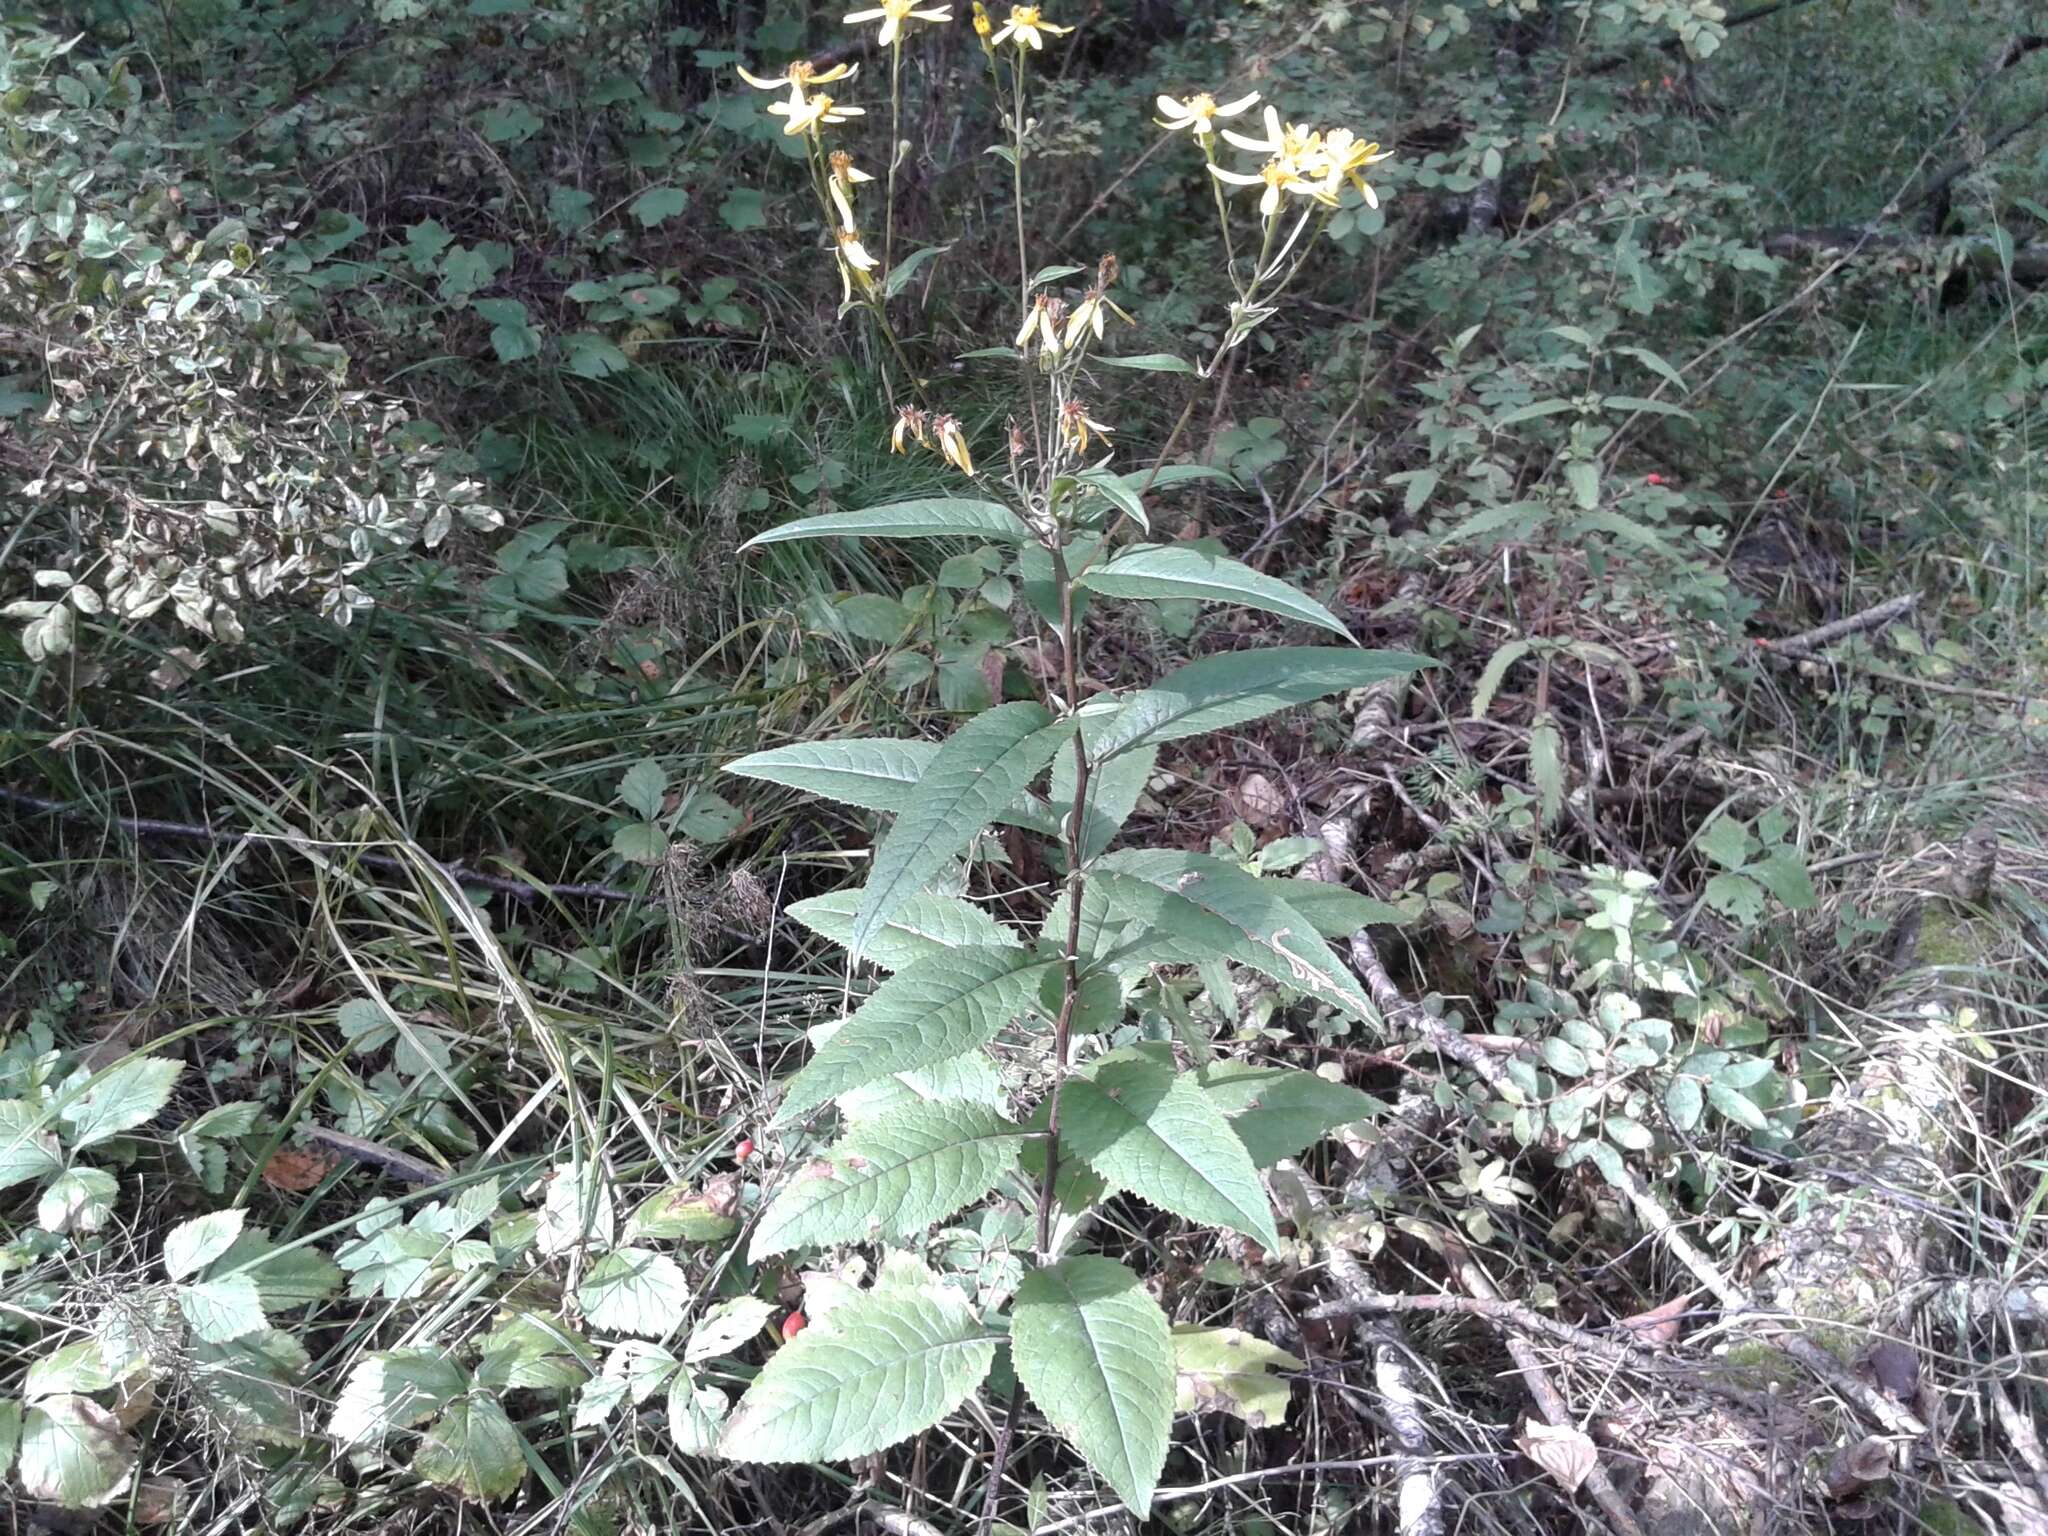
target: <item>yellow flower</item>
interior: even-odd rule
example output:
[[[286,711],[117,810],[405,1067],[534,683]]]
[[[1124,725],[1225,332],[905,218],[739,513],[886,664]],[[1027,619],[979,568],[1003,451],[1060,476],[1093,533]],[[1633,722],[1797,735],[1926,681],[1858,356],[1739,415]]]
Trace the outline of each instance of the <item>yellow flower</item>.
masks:
[[[973,475],[974,467],[968,447],[957,418],[949,414],[937,417],[930,425],[938,440],[939,451],[949,462],[966,474]]]
[[[930,441],[927,434],[928,418],[924,411],[914,406],[899,407],[899,417],[890,434],[891,451],[898,454],[905,452],[906,438],[914,439],[918,444],[929,446]]]
[[[972,8],[972,26],[985,51],[992,51],[992,43],[993,25],[983,0],[974,0]]]
[[[1278,213],[1284,191],[1303,191],[1303,180],[1294,162],[1288,159],[1277,157],[1266,163],[1258,174],[1248,174],[1227,170],[1213,163],[1208,168],[1211,174],[1223,181],[1236,185],[1265,187],[1258,210],[1265,219],[1273,219]]]
[[[864,249],[857,230],[843,229],[835,232],[840,257],[847,265],[864,274],[877,268],[880,262]]]
[[[1089,445],[1091,432],[1107,438],[1113,429],[1089,417],[1087,408],[1082,402],[1070,400],[1061,407],[1060,428],[1062,435],[1074,448],[1077,453],[1085,453]]]
[[[1132,318],[1098,288],[1090,291],[1074,309],[1067,322],[1062,341],[1062,347],[1071,348],[1085,331],[1092,331],[1097,342],[1105,338],[1105,312],[1113,313],[1127,323],[1134,323]]]
[[[829,172],[828,190],[843,228],[850,231],[856,228],[851,199],[851,189],[855,184],[872,181],[872,176],[854,167],[847,151],[833,151],[828,158]]]
[[[951,21],[950,7],[918,8],[917,0],[882,0],[879,6],[845,15],[845,24],[856,25],[878,19],[883,22],[876,41],[881,47],[888,47],[897,42],[904,29],[904,23],[912,18],[933,23]]]
[[[788,87],[800,88],[806,85],[819,85],[851,77],[858,72],[858,64],[841,63],[825,71],[817,71],[809,59],[799,59],[789,63],[782,78],[771,78],[754,75],[743,66],[738,67],[739,76],[753,88],[766,91],[778,91]]]
[[[1014,344],[1022,351],[1027,351],[1034,332],[1038,333],[1043,350],[1056,355],[1060,351],[1059,320],[1063,306],[1060,300],[1042,294],[1035,296]]]
[[[992,37],[992,45],[999,46],[1014,37],[1020,51],[1026,47],[1035,51],[1043,48],[1043,33],[1061,37],[1072,32],[1074,28],[1055,25],[1043,19],[1039,7],[1012,5],[1006,25]]]
[[[1264,137],[1255,138],[1229,129],[1222,130],[1222,137],[1240,149],[1274,156],[1293,162],[1311,158],[1320,152],[1322,136],[1315,131],[1293,124],[1283,126],[1276,109],[1268,104],[1263,113]]]
[[[820,126],[837,124],[853,116],[864,115],[864,109],[836,103],[831,96],[821,93],[806,97],[799,86],[792,84],[789,100],[771,104],[767,109],[770,114],[788,118],[783,132],[786,137],[808,133],[815,134]]]
[[[1358,188],[1368,205],[1375,208],[1379,206],[1377,194],[1364,178],[1362,169],[1391,157],[1391,151],[1382,151],[1377,143],[1362,140],[1349,129],[1340,128],[1331,131],[1322,143],[1320,169],[1324,178],[1323,201],[1333,202],[1340,185],[1345,179]]]
[[[1260,97],[1254,92],[1228,104],[1219,105],[1209,93],[1201,93],[1191,96],[1184,101],[1162,94],[1156,98],[1156,104],[1162,116],[1155,121],[1170,132],[1189,128],[1197,141],[1212,139],[1216,132],[1215,118],[1236,116],[1255,104]]]

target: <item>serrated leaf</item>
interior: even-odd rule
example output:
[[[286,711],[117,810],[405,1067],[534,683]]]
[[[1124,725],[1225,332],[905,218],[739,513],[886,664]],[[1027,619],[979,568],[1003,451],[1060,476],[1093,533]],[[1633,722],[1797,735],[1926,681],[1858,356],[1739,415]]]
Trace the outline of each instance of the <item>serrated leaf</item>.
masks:
[[[1020,701],[992,708],[966,724],[939,746],[909,801],[875,851],[863,901],[848,948],[854,960],[860,959],[867,941],[918,888],[975,837],[998,812],[1013,802],[1047,763],[1064,737],[1048,710],[1034,702]]]
[[[521,1389],[560,1392],[576,1388],[590,1376],[582,1336],[551,1316],[533,1312],[516,1312],[502,1320],[481,1340],[474,1378],[477,1385],[495,1390]]]
[[[440,1352],[423,1349],[404,1349],[373,1353],[360,1359],[344,1379],[329,1421],[328,1433],[344,1446],[376,1445],[393,1430],[427,1421],[467,1388],[468,1380],[462,1369]]]
[[[1184,1324],[1173,1326],[1172,1339],[1176,1380],[1176,1411],[1183,1413],[1219,1412],[1242,1420],[1251,1428],[1275,1427],[1286,1422],[1290,1399],[1290,1383],[1275,1372],[1304,1369],[1305,1361],[1241,1329]]]
[[[926,957],[883,983],[791,1082],[776,1120],[788,1121],[864,1083],[937,1063],[984,1046],[1031,1004],[1040,974],[1054,962],[1019,948],[971,946]]]
[[[1415,922],[1421,914],[1421,905],[1403,906],[1380,900],[1331,882],[1301,878],[1286,878],[1272,882],[1284,902],[1303,917],[1324,937],[1347,937],[1369,926],[1403,926]]]
[[[1718,816],[1694,839],[1696,847],[1726,869],[1734,871],[1743,867],[1754,844],[1747,827],[1738,819],[1724,813]]]
[[[166,1235],[163,1245],[163,1260],[167,1274],[174,1280],[183,1280],[197,1273],[228,1250],[242,1233],[246,1217],[245,1210],[234,1209],[215,1212],[181,1223]]]
[[[678,1452],[685,1455],[706,1456],[713,1453],[721,1427],[729,1410],[729,1399],[719,1389],[698,1383],[688,1371],[679,1373],[670,1384],[668,1400],[668,1420],[672,1439]]]
[[[622,776],[617,789],[617,798],[648,822],[659,818],[668,786],[668,774],[654,759],[640,759],[629,767]]]
[[[669,847],[668,840],[659,827],[647,822],[633,822],[617,828],[612,836],[612,851],[620,857],[634,863],[651,866],[659,863],[666,857]]]
[[[660,1338],[674,1329],[690,1299],[689,1285],[680,1267],[668,1256],[644,1249],[623,1247],[604,1255],[591,1265],[576,1293],[577,1304],[588,1324],[598,1330]]]
[[[1203,658],[1169,673],[1156,684],[1129,697],[1098,741],[1104,759],[1121,751],[1219,730],[1334,693],[1408,675],[1436,663],[1416,654],[1325,647],[1264,647]]]
[[[163,1110],[183,1064],[163,1057],[134,1057],[91,1076],[81,1094],[59,1113],[69,1128],[65,1138],[73,1150],[82,1150],[146,1123]]]
[[[1388,1106],[1373,1096],[1308,1071],[1217,1061],[1196,1073],[1205,1097],[1225,1116],[1256,1167],[1267,1168],[1285,1158],[1294,1157],[1337,1128],[1384,1114]]]
[[[263,1445],[290,1447],[302,1444],[311,1432],[305,1404],[311,1399],[302,1384],[309,1365],[304,1349],[290,1335],[272,1328],[222,1345],[192,1339],[187,1350],[191,1369],[185,1379],[212,1420],[239,1436]]]
[[[1081,852],[1084,860],[1091,860],[1106,849],[1131,816],[1152,775],[1156,762],[1156,748],[1148,747],[1121,753],[1098,765],[1092,763],[1082,827]],[[1073,809],[1077,772],[1072,751],[1064,746],[1055,753],[1050,780],[1050,803],[1063,818]]]
[[[1793,849],[1781,846],[1773,849],[1763,858],[1746,868],[1745,873],[1760,884],[1791,912],[1808,910],[1817,904],[1818,896],[1805,863]]]
[[[180,1286],[177,1291],[178,1304],[195,1335],[210,1343],[226,1343],[269,1326],[254,1278],[242,1273]]]
[[[1124,850],[1099,859],[1091,887],[1099,880],[1110,903],[1157,929],[1190,964],[1218,956],[1251,967],[1277,981],[1376,1025],[1380,1018],[1359,982],[1308,921],[1286,903],[1278,881],[1262,880],[1219,858],[1170,850]]]
[[[774,1304],[754,1296],[739,1296],[721,1303],[711,1309],[693,1326],[683,1350],[682,1361],[693,1364],[733,1352],[758,1336],[777,1309]]]
[[[748,1257],[753,1262],[799,1247],[914,1235],[988,1193],[1017,1160],[1020,1132],[989,1107],[974,1103],[913,1103],[861,1124],[800,1171],[767,1208],[754,1232]]]
[[[1109,1259],[1079,1255],[1029,1273],[1020,1285],[1013,1310],[1012,1351],[1017,1375],[1042,1413],[1142,1519],[1148,1515],[1165,1456],[1175,1397],[1175,1374],[1168,1319],[1134,1273]]]
[[[1349,640],[1349,629],[1319,603],[1285,583],[1226,557],[1208,554],[1186,545],[1170,545],[1134,546],[1078,577],[1077,583],[1108,596],[1132,599],[1179,599],[1233,603],[1330,630]]]
[[[1196,1078],[1150,1057],[1107,1061],[1090,1077],[1071,1080],[1061,1094],[1060,1145],[1116,1187],[1189,1221],[1241,1231],[1272,1252],[1280,1247],[1269,1200],[1251,1158],[1220,1108],[1210,1102]]]
[[[956,1291],[891,1289],[852,1296],[775,1353],[735,1410],[719,1442],[719,1454],[736,1461],[774,1463],[843,1460],[876,1452],[934,1424],[961,1404],[985,1377],[995,1356],[996,1336],[977,1323]]]
[[[37,1203],[37,1226],[50,1233],[88,1233],[99,1230],[111,1216],[119,1189],[118,1181],[112,1173],[93,1167],[73,1167],[60,1174],[45,1187]]]
[[[907,804],[907,794],[929,767],[938,745],[929,741],[861,738],[827,742],[809,742],[758,752],[725,765],[724,772],[781,785],[865,809],[893,813]]]
[[[903,903],[880,931],[870,937],[868,960],[884,970],[898,971],[923,958],[966,946],[1018,947],[1021,940],[980,907],[955,897],[922,890]],[[849,942],[858,908],[866,892],[859,886],[790,904],[784,911],[820,935],[843,946]]]
[[[57,1395],[28,1408],[23,1420],[13,1484],[25,1498],[73,1509],[95,1507],[107,1501],[119,1489],[135,1467],[137,1453],[135,1443],[108,1409],[85,1396]]]
[[[41,1128],[43,1117],[37,1106],[21,1100],[0,1100],[0,1190],[24,1182],[43,1179],[61,1171],[64,1165],[59,1144],[53,1132]]]
[[[831,513],[802,519],[767,530],[741,545],[741,552],[775,543],[826,537],[891,537],[895,538],[962,537],[1022,542],[1029,534],[1025,523],[1001,503],[963,498],[931,497],[910,499],[860,511]]]
[[[1564,470],[1565,478],[1580,508],[1590,511],[1598,507],[1600,498],[1600,479],[1598,465],[1586,460],[1574,460],[1566,463]]]
[[[452,1489],[468,1498],[484,1501],[506,1498],[517,1492],[527,1471],[521,1438],[498,1400],[486,1394],[472,1393],[450,1404],[423,1441],[412,1462],[412,1471],[428,1483]]]

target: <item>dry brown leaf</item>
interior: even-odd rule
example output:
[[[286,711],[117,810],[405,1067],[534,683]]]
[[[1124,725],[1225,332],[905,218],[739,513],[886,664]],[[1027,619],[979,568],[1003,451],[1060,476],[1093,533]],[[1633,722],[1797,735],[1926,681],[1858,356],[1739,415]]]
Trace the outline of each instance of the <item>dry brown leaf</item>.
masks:
[[[1287,821],[1287,800],[1283,791],[1262,773],[1253,772],[1240,783],[1232,797],[1239,815],[1256,830],[1269,830]]]
[[[1575,1493],[1596,1466],[1598,1453],[1594,1443],[1583,1431],[1571,1426],[1554,1426],[1532,1419],[1525,1423],[1523,1434],[1515,1443],[1528,1458],[1548,1474],[1567,1492]]]
[[[260,1174],[265,1183],[278,1190],[297,1193],[307,1192],[316,1187],[334,1168],[337,1159],[309,1148],[285,1147],[274,1153]]]
[[[1682,1334],[1682,1319],[1692,1299],[1690,1292],[1675,1297],[1656,1307],[1620,1320],[1617,1326],[1631,1336],[1635,1342],[1648,1345],[1668,1344],[1676,1341]]]

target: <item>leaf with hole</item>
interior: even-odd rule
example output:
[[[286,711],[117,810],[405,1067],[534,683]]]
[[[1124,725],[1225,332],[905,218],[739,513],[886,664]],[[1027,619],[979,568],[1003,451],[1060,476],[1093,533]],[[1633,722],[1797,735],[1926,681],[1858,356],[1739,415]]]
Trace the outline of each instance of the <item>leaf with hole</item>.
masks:
[[[918,888],[980,833],[996,813],[1010,805],[1048,763],[1069,729],[1055,726],[1050,712],[1035,702],[1022,701],[997,706],[967,723],[940,745],[907,804],[877,848],[848,951],[859,960],[868,939]]]
[[[892,1289],[852,1295],[775,1352],[733,1413],[719,1441],[719,1454],[736,1461],[770,1463],[846,1460],[879,1451],[933,1425],[955,1409],[981,1384],[993,1361],[998,1337],[976,1321],[957,1291]]]
[[[976,946],[949,951],[920,960],[883,983],[790,1083],[776,1120],[784,1123],[854,1088],[892,1074],[933,1065],[984,1046],[1032,1003],[1041,973],[1054,962],[1019,948]]]
[[[1134,1272],[1106,1258],[1079,1255],[1031,1272],[1019,1286],[1012,1314],[1012,1353],[1018,1378],[1048,1421],[1063,1434],[1141,1519],[1147,1517],[1165,1456],[1175,1399],[1176,1379],[1168,1319]]]
[[[977,1103],[935,1102],[907,1104],[859,1125],[798,1172],[769,1205],[755,1228],[748,1257],[752,1264],[794,1248],[912,1236],[986,1195],[1016,1162],[1020,1131],[989,1106]]]
[[[1076,583],[1108,596],[1130,599],[1184,599],[1237,604],[1326,629],[1350,639],[1350,632],[1327,608],[1285,583],[1233,560],[1182,545],[1133,546],[1079,576]]]
[[[1280,1246],[1269,1199],[1251,1157],[1220,1108],[1209,1101],[1196,1079],[1150,1057],[1107,1061],[1090,1077],[1069,1081],[1061,1096],[1060,1145],[1114,1186],[1186,1220],[1245,1233],[1271,1252]]]

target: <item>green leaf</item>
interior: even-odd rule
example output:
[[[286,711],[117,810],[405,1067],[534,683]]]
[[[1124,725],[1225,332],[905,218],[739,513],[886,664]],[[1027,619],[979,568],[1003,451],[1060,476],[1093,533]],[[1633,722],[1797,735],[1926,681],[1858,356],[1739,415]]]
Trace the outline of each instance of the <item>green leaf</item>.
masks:
[[[889,273],[884,283],[884,299],[897,297],[914,277],[921,267],[947,250],[951,246],[922,247],[912,252],[897,264]]]
[[[1737,870],[1745,866],[1754,843],[1746,826],[1740,820],[1724,813],[1718,816],[1694,839],[1696,847],[1726,869]]]
[[[594,332],[584,331],[571,333],[561,338],[564,366],[570,373],[583,378],[602,379],[627,370],[630,366],[630,359],[618,346],[602,335]]]
[[[879,1451],[935,1423],[959,1406],[985,1377],[994,1359],[997,1337],[977,1323],[957,1291],[894,1289],[853,1295],[774,1354],[741,1401],[719,1441],[720,1454],[735,1461],[775,1463],[844,1460]]]
[[[1060,1143],[1113,1185],[1184,1219],[1243,1232],[1273,1253],[1280,1247],[1269,1200],[1252,1160],[1220,1108],[1210,1102],[1196,1079],[1150,1057],[1107,1061],[1090,1077],[1069,1081],[1061,1097]]]
[[[1598,465],[1586,460],[1574,460],[1566,463],[1564,470],[1565,478],[1579,506],[1587,511],[1598,507],[1600,498],[1600,482]]]
[[[687,209],[689,201],[688,193],[684,189],[669,187],[654,187],[644,192],[632,201],[630,211],[643,228],[651,228],[672,217],[679,215]]]
[[[1789,910],[1804,911],[1816,906],[1818,898],[1807,867],[1796,851],[1789,847],[1780,846],[1772,849],[1765,857],[1748,867],[1744,872],[1758,882]]]
[[[985,827],[995,814],[1012,803],[1050,759],[1065,735],[1042,704],[1023,701],[996,706],[959,729],[938,748],[909,801],[875,851],[863,903],[848,950],[859,960],[870,934],[880,929],[895,910]]]
[[[784,1123],[854,1088],[892,1074],[931,1065],[984,1046],[1031,1004],[1041,974],[1055,962],[1020,948],[968,946],[920,959],[882,984],[790,1083],[776,1120]]]
[[[1538,1050],[1543,1061],[1552,1071],[1569,1078],[1582,1077],[1590,1071],[1591,1065],[1583,1050],[1560,1037],[1550,1037],[1541,1042]]]
[[[882,930],[871,937],[867,959],[884,970],[899,971],[920,959],[964,946],[1019,946],[1017,936],[990,917],[984,909],[958,898],[920,891],[900,906]],[[865,895],[863,888],[855,887],[790,904],[784,911],[824,937],[843,946],[850,941],[858,908]]]
[[[1226,557],[1209,554],[1185,545],[1134,546],[1080,576],[1076,583],[1108,596],[1132,599],[1180,599],[1234,603],[1330,630],[1349,640],[1348,628],[1322,605],[1287,584]]]
[[[1373,1096],[1305,1070],[1256,1066],[1235,1062],[1217,1062],[1199,1070],[1197,1077],[1207,1100],[1224,1114],[1256,1167],[1265,1168],[1295,1156],[1337,1128],[1382,1115],[1388,1106]]]
[[[1081,853],[1084,861],[1091,860],[1106,849],[1133,813],[1152,775],[1156,762],[1156,749],[1149,747],[1119,754],[1091,768],[1082,828]],[[1058,815],[1065,816],[1074,807],[1076,770],[1073,751],[1063,746],[1055,752],[1050,784],[1050,802]]]
[[[109,1410],[85,1396],[60,1395],[47,1398],[29,1408],[22,1422],[18,1463],[11,1483],[26,1499],[75,1509],[98,1506],[110,1498],[134,1469],[138,1448]]]
[[[61,1171],[64,1165],[59,1145],[53,1132],[39,1128],[44,1118],[37,1106],[22,1100],[0,1100],[0,1190],[24,1182],[43,1179]]]
[[[668,784],[668,774],[653,759],[640,759],[623,774],[617,789],[617,798],[647,821],[653,821],[660,816]]]
[[[1695,1077],[1680,1075],[1673,1078],[1666,1089],[1663,1098],[1664,1108],[1674,1127],[1681,1132],[1689,1132],[1699,1123],[1704,1107],[1704,1098],[1700,1082]]]
[[[1380,1018],[1363,989],[1308,921],[1285,902],[1280,881],[1262,880],[1219,858],[1170,850],[1122,850],[1099,859],[1090,887],[1100,883],[1109,906],[1150,925],[1171,952],[1188,964],[1219,957],[1249,966],[1277,981],[1376,1025]]]
[[[266,1328],[268,1324],[255,1279],[248,1274],[236,1274],[180,1286],[176,1292],[179,1306],[197,1338],[216,1344],[226,1343]]]
[[[765,227],[768,221],[763,192],[758,188],[738,186],[729,190],[720,205],[719,214],[722,221],[735,232],[744,232]]]
[[[184,1068],[180,1062],[160,1057],[132,1057],[91,1076],[81,1096],[73,1100],[60,1114],[70,1128],[65,1138],[73,1150],[81,1150],[135,1128],[155,1117],[168,1101],[173,1084]]]
[[[1175,355],[1163,353],[1152,353],[1118,357],[1098,355],[1091,360],[1100,365],[1132,370],[1195,374],[1199,372],[1194,365]]]
[[[582,1336],[550,1316],[534,1312],[515,1312],[501,1321],[481,1340],[474,1378],[477,1385],[497,1390],[520,1389],[558,1392],[570,1390],[582,1384],[590,1375]]]
[[[67,1169],[44,1188],[37,1204],[37,1225],[51,1233],[87,1233],[99,1230],[111,1216],[119,1189],[118,1181],[112,1173],[95,1167],[80,1166]]]
[[[1761,1109],[1743,1093],[1718,1082],[1710,1081],[1705,1086],[1705,1098],[1723,1117],[1748,1130],[1761,1131],[1768,1129],[1769,1122]]]
[[[650,866],[661,862],[667,855],[669,848],[668,840],[659,827],[647,822],[635,822],[616,828],[610,845],[616,855],[631,862]]]
[[[682,1357],[685,1363],[698,1363],[731,1353],[747,1344],[759,1334],[777,1309],[773,1303],[751,1295],[732,1298],[714,1307],[694,1325],[685,1345]]]
[[[768,1206],[753,1234],[748,1258],[753,1263],[793,1248],[911,1236],[986,1195],[1017,1161],[1019,1130],[983,1103],[909,1103],[861,1124],[801,1170]]]
[[[1761,920],[1765,910],[1764,891],[1758,884],[1744,875],[1722,872],[1711,877],[1704,888],[1703,895],[1710,906],[1745,925],[1753,924]]]
[[[163,1241],[163,1260],[167,1274],[174,1280],[184,1280],[200,1271],[230,1248],[242,1232],[246,1216],[245,1210],[234,1209],[216,1212],[183,1222],[169,1232]]]
[[[740,551],[792,540],[832,537],[876,537],[917,538],[954,536],[1022,542],[1029,534],[1024,522],[1004,506],[991,501],[946,497],[931,497],[905,500],[861,511],[826,514],[783,524],[759,534],[742,546]]]
[[[1131,696],[1117,712],[1115,725],[1101,736],[1099,749],[1105,758],[1121,751],[1219,730],[1334,693],[1408,675],[1435,663],[1424,657],[1400,652],[1311,647],[1264,647],[1203,658],[1173,671],[1153,686]]]
[[[526,1469],[523,1442],[500,1403],[486,1393],[472,1393],[451,1403],[425,1438],[413,1460],[412,1471],[428,1483],[452,1489],[472,1500],[491,1501],[512,1496],[523,1484]]]
[[[668,1420],[675,1449],[683,1455],[706,1456],[715,1453],[719,1431],[729,1407],[728,1398],[719,1389],[698,1383],[688,1371],[682,1371],[671,1381],[668,1399]]]
[[[378,1444],[393,1430],[425,1422],[468,1388],[464,1371],[439,1350],[403,1349],[369,1354],[360,1359],[344,1379],[329,1421],[328,1433],[345,1447]]]
[[[880,738],[858,738],[835,741],[801,743],[751,754],[726,765],[723,772],[794,788],[865,809],[893,813],[907,805],[908,794],[929,767],[938,747],[927,741]]]
[[[577,1304],[589,1325],[599,1330],[660,1338],[674,1329],[690,1299],[689,1285],[681,1269],[670,1257],[649,1250],[625,1247],[602,1256],[590,1267],[576,1293]]]
[[[1290,1398],[1290,1383],[1276,1372],[1304,1369],[1305,1361],[1240,1329],[1185,1324],[1174,1326],[1171,1337],[1176,1377],[1176,1411],[1183,1413],[1220,1412],[1242,1420],[1251,1428],[1277,1427],[1286,1421]]]
[[[1012,1352],[1017,1375],[1043,1414],[1142,1519],[1149,1515],[1152,1497],[1165,1457],[1175,1397],[1175,1374],[1168,1319],[1134,1273],[1105,1257],[1077,1256],[1031,1272],[1020,1285],[1013,1310]]]

